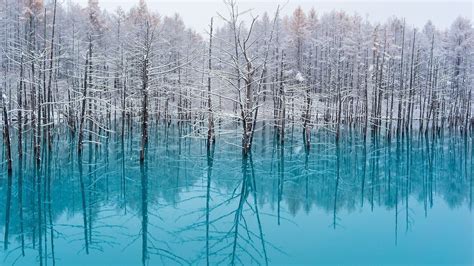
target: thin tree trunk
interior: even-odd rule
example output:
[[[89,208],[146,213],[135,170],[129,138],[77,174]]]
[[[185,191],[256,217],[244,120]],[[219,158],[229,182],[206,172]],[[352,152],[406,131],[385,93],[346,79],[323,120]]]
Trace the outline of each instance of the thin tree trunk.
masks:
[[[91,37],[89,37],[89,49],[87,57],[86,55],[85,69],[84,78],[83,93],[83,97],[81,109],[80,123],[79,127],[78,146],[78,154],[82,154],[83,145],[84,133],[84,129],[86,110],[87,105],[88,89],[89,84],[88,83],[88,75],[92,74],[90,72],[89,74],[90,68],[90,66],[91,62],[90,62],[92,55],[92,46]]]
[[[207,140],[207,144],[208,148],[215,142],[214,127],[214,122],[212,106],[211,97],[211,83],[212,61],[212,50],[213,28],[213,18],[211,18],[210,28],[209,39],[208,63],[208,81],[207,79],[208,85],[208,98],[207,96],[208,104],[207,102],[208,108],[208,125]]]
[[[12,173],[12,160],[11,145],[10,126],[7,107],[5,100],[6,96],[2,88],[2,96],[1,94],[2,100],[3,117],[4,129],[3,134],[5,147],[6,149],[7,169],[9,177]]]
[[[23,106],[22,98],[23,82],[23,78],[24,72],[23,63],[24,57],[22,53],[20,61],[20,77],[18,91],[17,95],[18,107],[18,114],[17,112],[18,118],[18,157],[20,162],[23,156],[23,142],[22,144],[23,138],[22,140],[23,134],[23,122],[22,120],[23,116],[22,112]]]
[[[57,0],[54,0],[53,17],[52,31],[50,51],[49,74],[48,84],[47,97],[46,102],[47,100],[47,123],[46,128],[47,126],[47,133],[48,147],[51,151],[52,142],[52,138],[51,131],[52,125],[54,122],[51,118],[52,115],[54,120],[54,115],[51,113],[54,111],[52,107],[52,92],[51,88],[52,84],[53,62],[54,58],[54,52],[55,32],[56,16]]]
[[[402,116],[402,103],[403,99],[404,81],[404,76],[403,71],[404,63],[403,65],[404,58],[405,28],[405,22],[404,20],[402,31],[402,37],[401,52],[400,73],[399,97],[398,102],[397,123],[397,135],[399,135],[401,130]]]
[[[149,83],[148,85],[149,79],[149,59],[151,48],[151,41],[152,41],[149,22],[148,19],[145,23],[146,30],[145,37],[145,49],[144,60],[142,63],[142,93],[143,97],[142,108],[142,136],[141,143],[140,162],[143,163],[145,159],[146,151],[148,143],[148,89]]]
[[[409,91],[409,97],[407,115],[407,119],[405,127],[407,131],[412,125],[413,104],[414,86],[413,88],[414,80],[414,68],[415,68],[414,64],[415,50],[416,34],[416,30],[415,28],[413,35],[412,46],[411,57],[410,70]]]

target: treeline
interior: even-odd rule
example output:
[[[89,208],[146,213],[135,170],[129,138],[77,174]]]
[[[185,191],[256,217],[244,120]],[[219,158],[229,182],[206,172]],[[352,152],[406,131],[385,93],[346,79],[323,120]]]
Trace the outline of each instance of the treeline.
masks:
[[[0,7],[2,120],[4,125],[4,139],[10,172],[12,167],[11,150],[18,149],[18,157],[22,157],[25,143],[31,146],[35,159],[39,164],[41,146],[51,147],[58,125],[67,125],[71,136],[77,137],[76,147],[78,154],[82,153],[84,143],[101,143],[112,134],[124,135],[138,125],[141,132],[141,162],[146,158],[149,123],[156,122],[164,125],[190,123],[194,129],[194,134],[207,138],[211,144],[220,130],[237,121],[242,127],[242,148],[244,156],[249,153],[258,122],[263,121],[275,126],[281,144],[285,139],[285,129],[296,126],[304,128],[303,138],[308,150],[311,145],[312,129],[323,127],[333,129],[337,141],[343,127],[359,127],[369,132],[391,136],[414,130],[437,135],[447,128],[467,133],[472,126],[473,29],[470,20],[461,17],[455,20],[449,29],[438,29],[430,22],[420,29],[411,27],[404,19],[391,18],[383,23],[373,24],[359,16],[337,11],[319,14],[316,9],[308,10],[296,9],[291,16],[282,16],[278,6],[273,14],[254,15],[251,11],[239,10],[235,0],[225,0],[228,14],[218,14],[210,20],[208,34],[201,35],[186,27],[178,14],[171,17],[162,16],[149,10],[144,0],[138,1],[137,6],[129,10],[104,11],[100,9],[98,0],[89,0],[87,7],[83,8],[71,2],[31,0],[3,0]],[[23,139],[24,132],[32,132],[32,139]],[[212,28],[217,20],[221,26]]]

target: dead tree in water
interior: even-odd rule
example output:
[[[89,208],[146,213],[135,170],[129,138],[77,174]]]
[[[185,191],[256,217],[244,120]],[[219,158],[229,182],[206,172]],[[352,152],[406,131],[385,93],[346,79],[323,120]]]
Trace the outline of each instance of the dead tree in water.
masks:
[[[342,105],[343,101],[341,93],[341,85],[342,87],[341,80],[341,73],[340,75],[341,69],[340,63],[341,61],[341,54],[342,40],[339,40],[338,58],[337,61],[337,86],[336,84],[337,90],[337,107],[336,128],[336,142],[339,142],[340,136],[340,129],[342,121],[341,112],[342,114]]]
[[[36,48],[37,45],[36,40],[36,17],[41,5],[36,5],[32,0],[28,4],[29,11],[28,14],[27,36],[28,46],[28,55],[30,63],[30,91],[31,100],[30,98],[31,106],[31,121],[33,144],[33,157],[35,161],[35,165],[40,164],[40,159],[41,131],[40,133],[41,125],[41,94],[39,91],[39,86],[37,83],[37,76],[36,57],[37,59]]]
[[[284,81],[284,52],[282,49],[281,54],[280,70],[279,77],[279,95],[278,100],[279,98],[278,114],[279,124],[278,131],[278,135],[280,144],[284,144],[285,132],[286,108],[285,86]]]
[[[23,65],[24,57],[23,53],[22,53],[20,61],[20,73],[18,91],[17,95],[18,107],[17,117],[18,125],[18,157],[21,162],[23,155],[23,144],[22,140],[23,134],[23,117],[22,110],[23,106],[22,99],[22,93],[24,84],[23,83],[24,68]]]
[[[253,127],[255,130],[256,126],[257,120],[260,104],[259,106],[259,96],[261,92],[262,87],[266,86],[266,81],[267,67],[269,59],[269,53],[273,39],[274,34],[276,26],[277,26],[277,20],[279,16],[280,8],[280,6],[278,6],[274,16],[273,25],[270,34],[269,38],[265,41],[266,45],[265,46],[265,50],[264,54],[263,63],[261,66],[261,71],[260,76],[257,83],[257,93],[255,107],[256,105],[253,120]],[[254,134],[252,134],[250,139],[250,143],[252,143]],[[265,100],[265,93],[264,91],[263,100],[264,102]]]
[[[52,31],[50,51],[49,63],[49,74],[47,94],[45,101],[47,102],[46,115],[47,116],[46,135],[48,142],[48,148],[51,149],[52,141],[52,137],[51,128],[54,121],[51,120],[51,115],[54,120],[54,113],[53,115],[54,110],[52,107],[53,102],[52,93],[52,81],[54,57],[55,30],[56,18],[57,0],[54,0],[53,17]]]
[[[269,46],[266,47],[266,51],[259,65],[256,64],[258,57],[253,54],[251,48],[255,41],[251,38],[254,33],[254,27],[258,17],[252,17],[249,28],[243,33],[242,24],[240,17],[241,13],[238,12],[238,8],[234,0],[226,1],[229,12],[229,18],[221,17],[230,27],[233,38],[232,48],[235,49],[235,55],[232,56],[231,62],[228,62],[236,73],[237,84],[229,82],[234,89],[236,89],[238,99],[237,102],[240,108],[240,120],[242,123],[242,153],[245,157],[250,153],[253,139],[258,112],[259,91],[264,80],[263,75],[257,75],[258,71],[265,72],[266,62],[267,64]],[[242,89],[240,85],[241,79],[245,83]]]
[[[246,155],[250,152],[251,146],[251,140],[253,136],[255,128],[253,127],[254,121],[254,112],[254,108],[253,104],[254,100],[254,93],[253,89],[255,69],[249,55],[248,54],[247,45],[250,35],[255,19],[253,21],[247,37],[243,44],[239,43],[241,47],[245,61],[246,67],[245,66],[246,71],[243,77],[245,82],[245,100],[241,102],[241,112],[243,127],[243,133],[242,146],[244,155]]]
[[[10,126],[9,121],[8,112],[5,99],[6,99],[6,95],[4,93],[2,87],[1,94],[2,100],[1,100],[3,112],[3,120],[4,124],[3,129],[3,136],[5,148],[6,157],[7,161],[7,196],[5,221],[4,244],[4,249],[7,250],[8,246],[9,225],[10,221],[12,185],[12,160],[11,147],[10,130]]]
[[[400,59],[401,57],[400,64],[399,88],[398,97],[397,120],[397,134],[398,136],[401,132],[402,120],[402,104],[404,85],[404,71],[403,73],[404,65],[404,56],[405,36],[405,21],[403,21],[402,35],[401,52]]]
[[[430,55],[428,67],[428,78],[427,83],[428,93],[429,93],[425,109],[427,109],[426,112],[426,126],[424,129],[424,125],[423,121],[421,121],[420,126],[420,131],[424,130],[426,135],[428,133],[429,123],[433,110],[433,104],[434,92],[433,88],[434,82],[434,68],[433,66],[435,65],[434,58],[434,34],[432,34],[431,38],[431,42]]]
[[[86,116],[87,97],[88,88],[89,84],[88,83],[89,75],[91,75],[92,65],[92,41],[90,35],[89,38],[89,50],[86,56],[85,70],[84,77],[82,101],[81,111],[78,140],[78,154],[82,154],[83,145],[84,133],[85,115]]]
[[[3,120],[4,126],[3,135],[5,146],[6,151],[7,167],[9,177],[12,173],[12,162],[11,143],[10,130],[10,126],[7,107],[5,102],[6,96],[3,92],[3,88],[1,91],[3,115]]]
[[[208,63],[208,72],[209,70],[208,77],[208,110],[208,124],[207,143],[207,147],[209,148],[211,144],[212,142],[212,145],[215,141],[214,122],[212,106],[211,97],[211,82],[212,60],[212,49],[213,27],[213,18],[211,18],[209,37],[209,42]]]
[[[149,17],[147,17],[144,25],[145,29],[145,34],[143,37],[143,51],[141,65],[141,80],[142,106],[142,130],[141,143],[140,162],[143,163],[145,159],[146,151],[148,143],[148,121],[149,117],[148,110],[148,102],[150,71],[152,46],[154,37],[154,33],[155,27]]]
[[[309,151],[310,147],[310,139],[311,135],[310,131],[311,111],[311,82],[308,81],[305,87],[305,108],[303,116],[303,139],[305,146],[306,151]],[[310,65],[309,69],[311,69],[311,53],[310,56]]]
[[[416,32],[416,28],[413,33],[412,47],[411,52],[410,74],[409,85],[409,98],[408,103],[407,118],[406,122],[405,127],[407,131],[412,128],[413,110],[414,109],[413,105],[414,105],[413,101],[414,91],[415,89],[413,85],[414,85],[415,76],[416,74],[414,58],[415,58],[415,54]]]
[[[19,132],[10,135],[20,159],[31,145],[32,158],[39,163],[43,143],[49,147],[58,134],[52,125],[67,122],[73,136],[78,133],[78,153],[82,153],[85,140],[100,142],[102,132],[113,127],[110,113],[115,112],[116,129],[123,138],[129,128],[130,140],[137,124],[143,134],[134,147],[143,151],[152,135],[149,126],[154,116],[169,123],[175,118],[182,123],[198,117],[196,124],[211,144],[217,139],[215,123],[227,115],[239,123],[243,154],[251,150],[254,133],[272,110],[278,139],[282,144],[285,139],[285,127],[296,125],[294,118],[300,115],[304,146],[310,147],[310,129],[319,122],[336,130],[338,138],[344,138],[344,129],[359,124],[362,129],[370,127],[379,135],[384,121],[388,138],[413,130],[438,132],[447,125],[456,130],[467,131],[472,120],[472,80],[473,60],[472,21],[459,17],[446,32],[438,30],[429,23],[421,30],[406,25],[403,20],[394,18],[376,26],[358,17],[336,12],[317,18],[314,12],[308,17],[300,7],[287,19],[275,19],[275,41],[270,34],[268,16],[243,18],[250,13],[238,9],[235,0],[226,0],[229,13],[224,20],[226,25],[219,27],[213,19],[209,35],[203,36],[183,26],[180,18],[163,16],[162,24],[155,21],[155,14],[148,13],[144,0],[129,12],[117,11],[117,16],[103,16],[96,1],[90,1],[86,12],[77,12],[77,7],[57,4],[58,0],[51,0],[45,7],[43,1],[29,0],[21,1],[9,0],[0,6],[0,24],[5,26],[0,44],[2,67],[2,81],[10,121]],[[155,26],[160,38],[147,44],[147,36]],[[288,81],[299,72],[305,77],[298,84]],[[266,101],[269,91],[273,93],[273,107]],[[114,73],[113,86],[109,74]]]
[[[364,138],[365,138],[367,134],[368,124],[368,111],[369,113],[368,106],[368,82],[369,62],[369,51],[370,50],[366,49],[365,58],[365,67],[364,86]]]

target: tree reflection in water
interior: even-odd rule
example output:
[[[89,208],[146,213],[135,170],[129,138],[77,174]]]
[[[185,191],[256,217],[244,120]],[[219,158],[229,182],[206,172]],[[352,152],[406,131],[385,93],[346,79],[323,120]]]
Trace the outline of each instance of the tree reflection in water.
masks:
[[[286,142],[281,144],[268,126],[255,136],[254,150],[247,157],[242,157],[238,136],[228,135],[221,136],[214,145],[207,146],[205,141],[194,137],[191,128],[171,126],[165,129],[149,127],[157,133],[151,135],[145,162],[140,165],[133,143],[139,141],[139,134],[129,132],[123,137],[112,137],[101,145],[85,145],[83,155],[76,157],[71,146],[74,142],[67,134],[55,141],[52,150],[42,150],[42,161],[38,164],[26,153],[10,177],[6,172],[1,180],[3,245],[2,261],[6,264],[62,264],[68,262],[99,262],[122,261],[126,263],[147,265],[156,263],[171,264],[265,264],[278,263],[273,258],[292,257],[291,248],[301,235],[296,235],[299,224],[319,222],[306,220],[314,213],[332,230],[353,233],[350,229],[351,218],[360,212],[369,220],[383,210],[388,210],[391,222],[381,226],[390,227],[391,243],[381,243],[385,247],[400,246],[400,227],[408,236],[418,230],[415,222],[422,217],[433,224],[438,222],[429,213],[444,205],[448,206],[445,215],[449,216],[451,210],[466,209],[471,217],[473,178],[472,171],[473,143],[471,137],[457,136],[436,136],[413,133],[388,140],[381,136],[364,135],[356,130],[344,135],[338,144],[334,142],[332,133],[323,131],[313,134],[311,149],[306,148],[300,139],[289,134]],[[314,230],[323,235],[327,229],[315,225]]]

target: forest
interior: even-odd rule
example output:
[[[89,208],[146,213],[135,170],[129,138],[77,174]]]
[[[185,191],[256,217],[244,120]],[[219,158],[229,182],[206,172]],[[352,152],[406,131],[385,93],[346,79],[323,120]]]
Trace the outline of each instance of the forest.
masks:
[[[70,135],[77,137],[76,148],[80,154],[86,142],[101,143],[112,134],[124,135],[126,131],[138,126],[141,131],[141,161],[146,150],[149,123],[193,125],[193,136],[206,138],[213,142],[220,131],[231,128],[241,132],[243,154],[250,152],[254,132],[259,130],[259,122],[273,125],[282,144],[285,138],[285,128],[302,127],[304,141],[309,149],[311,140],[311,132],[323,128],[332,130],[336,140],[341,136],[341,128],[361,128],[365,133],[375,133],[391,137],[412,130],[435,134],[448,128],[467,133],[472,125],[473,29],[470,20],[460,17],[454,21],[449,29],[439,30],[429,20],[422,29],[410,27],[404,19],[392,17],[382,24],[373,25],[359,16],[336,11],[321,15],[314,9],[305,11],[298,7],[291,16],[280,17],[280,7],[275,7],[274,14],[253,15],[250,11],[240,11],[235,1],[225,1],[229,12],[211,17],[208,35],[201,35],[186,27],[179,15],[164,17],[147,9],[146,1],[140,0],[136,7],[126,12],[119,8],[114,12],[101,11],[98,0],[90,0],[84,9],[73,3],[61,6],[56,0],[44,2],[39,0],[12,1],[6,0],[1,4],[2,52],[1,56],[3,128],[7,158],[11,161],[13,148],[21,159],[26,142],[32,148],[35,159],[39,161],[41,146],[51,146],[60,126],[67,126]],[[213,27],[213,19],[224,21],[223,27]]]
[[[33,249],[38,249],[40,266],[50,259],[55,263],[53,242],[61,236],[53,227],[62,212],[77,210],[82,216],[84,251],[89,254],[97,243],[92,236],[100,208],[109,200],[109,185],[118,188],[110,197],[120,199],[119,210],[138,209],[141,216],[142,264],[146,265],[152,252],[181,264],[189,263],[168,250],[151,247],[156,240],[148,232],[149,212],[161,198],[175,207],[180,201],[180,194],[206,176],[205,219],[186,229],[205,225],[206,236],[205,257],[208,265],[221,240],[210,243],[213,225],[212,210],[222,207],[211,199],[215,185],[222,189],[215,198],[227,203],[238,199],[237,208],[228,215],[233,217],[234,240],[226,247],[233,251],[227,263],[239,265],[239,240],[245,232],[259,241],[263,251],[249,251],[250,261],[268,263],[267,250],[272,246],[265,241],[259,209],[268,201],[280,224],[280,202],[287,200],[291,215],[296,216],[301,208],[308,214],[314,205],[332,214],[331,226],[336,230],[340,209],[352,211],[369,199],[372,212],[376,204],[395,211],[396,230],[403,210],[408,232],[413,214],[408,205],[413,193],[424,206],[425,216],[436,197],[442,195],[452,209],[469,202],[469,214],[472,206],[472,168],[474,117],[473,113],[474,31],[470,18],[457,17],[448,28],[438,28],[430,20],[420,29],[401,17],[392,17],[375,24],[359,15],[337,10],[320,13],[316,7],[307,11],[299,7],[284,16],[284,6],[275,5],[273,12],[258,14],[251,10],[241,10],[236,0],[222,0],[227,12],[210,17],[206,33],[199,33],[178,14],[166,16],[148,8],[145,0],[139,0],[131,10],[102,10],[99,0],[89,0],[85,7],[71,1],[44,0],[0,0],[0,78],[2,139],[0,192],[5,193],[4,246],[7,251],[13,230],[24,257],[29,237]],[[243,209],[247,206],[257,218],[257,233],[248,231]],[[214,175],[226,176],[231,173],[233,178],[213,180]],[[149,177],[155,173],[162,174],[163,179]],[[196,167],[182,167],[183,161]],[[127,191],[133,194],[127,202]]]

